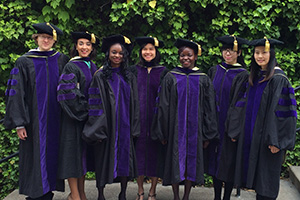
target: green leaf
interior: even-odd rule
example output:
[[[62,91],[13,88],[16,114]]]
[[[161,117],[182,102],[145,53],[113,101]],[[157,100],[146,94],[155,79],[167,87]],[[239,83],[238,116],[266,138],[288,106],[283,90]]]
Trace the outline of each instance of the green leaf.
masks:
[[[63,21],[68,21],[69,19],[69,15],[67,11],[61,11],[60,13],[59,11],[58,18],[61,19]]]
[[[51,7],[47,5],[48,6],[44,6],[42,10],[42,14],[45,15],[52,13],[51,12],[52,7],[51,9]]]
[[[65,3],[65,4],[67,8],[71,8],[73,4],[74,5],[75,4],[75,0],[66,0]]]

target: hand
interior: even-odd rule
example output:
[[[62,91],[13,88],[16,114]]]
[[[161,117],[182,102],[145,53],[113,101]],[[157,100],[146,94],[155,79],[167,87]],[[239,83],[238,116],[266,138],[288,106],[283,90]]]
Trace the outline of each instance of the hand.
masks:
[[[25,128],[19,128],[21,129],[17,129],[17,133],[19,138],[22,140],[26,140],[27,136],[27,133]]]
[[[238,140],[231,138],[232,143],[233,142],[236,142]]]
[[[163,140],[160,142],[164,145],[167,144],[167,140]]]
[[[209,141],[208,140],[203,142],[203,147],[204,149],[207,148],[208,144],[209,146]]]
[[[277,147],[269,145],[268,147],[273,154],[274,154],[280,151],[281,150],[277,148]]]

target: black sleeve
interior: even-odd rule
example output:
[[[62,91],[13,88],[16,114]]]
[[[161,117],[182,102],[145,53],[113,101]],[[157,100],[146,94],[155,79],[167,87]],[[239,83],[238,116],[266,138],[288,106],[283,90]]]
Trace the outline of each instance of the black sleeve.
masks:
[[[30,94],[29,87],[26,85],[30,83],[30,78],[27,72],[28,67],[33,67],[33,63],[30,61],[32,60],[22,56],[18,58],[13,69],[11,71],[9,79],[7,84],[8,86],[5,94],[6,96],[6,112],[4,120],[4,124],[8,129],[12,129],[21,126],[25,126],[30,123],[30,118],[28,108],[29,107],[28,102],[29,102],[28,98],[29,92]]]
[[[64,67],[64,69],[60,78],[59,84],[57,89],[58,91],[58,96],[57,98],[64,112],[71,118],[77,121],[84,121],[87,119],[88,113],[87,106],[88,106],[86,98],[84,93],[85,85],[85,78],[78,67],[74,64],[74,63],[70,62]]]
[[[169,122],[170,104],[170,97],[172,81],[172,76],[169,72],[164,78],[158,90],[158,96],[156,100],[156,105],[152,124],[151,129],[151,134],[152,132],[151,138],[154,140],[161,140],[159,141],[166,140],[168,137],[168,132],[169,126],[170,120]]]
[[[101,77],[101,73],[99,70],[94,76],[91,83],[89,90],[89,102],[88,109],[89,114],[87,122],[85,124],[83,132],[83,139],[89,143],[94,143],[100,140],[106,139],[109,132],[110,131],[108,127],[109,109],[109,100],[106,94],[106,90],[109,86],[107,85],[105,80]]]
[[[203,106],[204,111],[203,112],[204,116],[203,121],[204,119],[203,134],[203,141],[207,140],[218,139],[219,137],[217,126],[217,119],[215,99],[215,94],[213,85],[211,80],[207,76],[203,76],[205,81],[204,85],[204,89],[205,89],[203,102],[204,108]]]
[[[136,77],[132,75],[131,82],[131,133],[133,137],[138,137],[140,134],[140,113],[139,106],[138,91],[137,86]]]
[[[280,74],[278,74],[273,77],[269,82],[270,86],[269,95],[270,99],[268,101],[269,107],[266,114],[264,131],[265,139],[266,144],[275,146],[282,150],[292,150],[294,147],[296,135],[297,111],[297,105],[294,94],[294,90],[286,77]]]

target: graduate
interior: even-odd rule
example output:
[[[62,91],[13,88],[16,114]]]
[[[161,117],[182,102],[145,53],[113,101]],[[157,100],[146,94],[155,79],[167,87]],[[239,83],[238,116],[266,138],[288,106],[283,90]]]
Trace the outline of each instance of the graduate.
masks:
[[[121,191],[119,194],[119,200],[125,200],[128,180],[137,176],[137,170],[136,157],[133,142],[133,138],[138,137],[140,133],[140,128],[138,94],[135,75],[128,70],[128,57],[131,50],[131,42],[127,37],[120,35],[113,35],[103,39],[102,50],[105,54],[105,61],[102,68],[96,72],[92,80],[89,90],[89,116],[84,128],[83,137],[86,141],[95,145],[94,149],[96,166],[96,182],[99,194],[98,199],[101,200],[105,199],[104,194],[104,188],[106,184],[110,184],[117,180],[121,182]]]
[[[144,176],[147,176],[151,178],[151,186],[148,195],[148,200],[156,200],[156,186],[158,181],[158,177],[162,176],[162,172],[163,164],[158,157],[161,153],[162,145],[159,141],[153,141],[151,138],[151,130],[150,130],[154,113],[155,104],[159,85],[162,79],[168,70],[159,64],[160,60],[160,54],[158,48],[162,48],[164,46],[164,42],[154,37],[137,37],[135,40],[140,47],[139,54],[139,62],[136,66],[132,66],[132,71],[134,71],[137,77],[138,92],[140,108],[140,122],[141,124],[140,135],[137,140],[135,145],[136,149],[137,162],[138,168],[138,176],[137,180],[138,186],[137,200],[142,200],[144,196],[144,187],[143,189]]]
[[[221,193],[223,182],[225,188],[223,200],[229,200],[230,198],[233,187],[236,156],[236,143],[229,138],[225,129],[226,116],[232,114],[227,112],[231,104],[238,96],[242,90],[245,90],[245,86],[248,78],[248,74],[242,53],[242,45],[248,44],[248,41],[242,38],[231,35],[224,35],[215,39],[223,44],[221,50],[223,59],[222,63],[210,68],[207,75],[212,79],[216,95],[216,99],[218,118],[218,129],[220,137],[220,140],[211,141],[209,145],[205,150],[206,161],[208,166],[205,166],[209,169],[206,169],[207,173],[213,177],[214,191],[215,196],[213,200],[221,200]]]
[[[216,113],[214,88],[210,79],[207,75],[201,72],[196,66],[197,57],[201,55],[201,47],[197,43],[187,40],[181,39],[177,39],[175,45],[178,49],[179,60],[182,66],[176,67],[166,74],[162,82],[158,100],[155,120],[152,125],[152,129],[153,139],[157,139],[166,145],[167,151],[165,157],[165,168],[163,178],[163,185],[172,185],[174,200],[179,200],[179,184],[184,181],[185,189],[183,199],[188,200],[192,185],[204,184],[204,169],[203,148],[207,145],[209,140],[218,138]]]
[[[59,160],[59,170],[58,177],[61,179],[68,179],[68,181],[71,193],[68,197],[69,200],[76,199],[86,200],[86,196],[84,190],[85,173],[89,170],[93,169],[93,166],[88,166],[93,164],[93,162],[88,160],[94,158],[91,150],[82,139],[82,133],[84,125],[88,117],[88,89],[93,75],[98,68],[92,61],[96,56],[97,53],[96,48],[99,44],[99,40],[93,33],[83,32],[72,32],[72,36],[74,43],[73,47],[71,50],[71,59],[65,66],[59,81],[58,92],[57,98],[62,108],[60,143]]]
[[[52,48],[57,41],[59,35],[64,34],[59,28],[49,23],[41,23],[32,25],[38,32],[32,36],[39,48],[32,49],[17,59],[14,67],[11,71],[6,92],[6,114],[4,120],[4,125],[10,129],[16,128],[18,137],[20,138],[19,153],[19,193],[28,196],[26,199],[53,199],[53,190],[64,191],[64,182],[57,179],[59,141],[60,113],[60,106],[56,99],[57,95],[56,90],[60,74],[64,65],[68,62],[68,57]]]
[[[291,150],[294,148],[296,133],[297,107],[293,88],[290,83],[287,76],[279,66],[275,57],[275,45],[283,44],[284,42],[265,37],[264,38],[251,41],[249,45],[254,46],[249,79],[249,86],[245,95],[236,103],[236,107],[244,107],[245,114],[241,136],[239,138],[232,134],[231,138],[238,139],[239,144],[238,149],[236,173],[236,184],[255,189],[257,195],[256,200],[273,200],[277,198],[279,190],[281,166],[284,161],[286,150]],[[233,127],[240,122],[237,120],[233,122]]]

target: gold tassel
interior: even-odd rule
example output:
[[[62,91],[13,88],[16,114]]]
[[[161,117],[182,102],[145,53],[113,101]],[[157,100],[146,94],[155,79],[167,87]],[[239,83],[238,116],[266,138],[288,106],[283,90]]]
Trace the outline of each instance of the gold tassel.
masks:
[[[233,34],[232,37],[234,37],[233,47],[233,51],[237,52],[238,50],[238,43],[235,36]]]
[[[197,44],[198,46],[198,56],[201,56],[202,52],[201,45]]]
[[[46,24],[51,27],[53,31],[52,32],[53,36],[53,40],[56,41],[57,41],[57,35],[56,31],[51,25],[51,24],[47,22]]]
[[[96,42],[96,38],[94,33],[92,33],[91,36],[91,43],[95,44]]]
[[[131,44],[131,43],[130,39],[125,36],[123,36],[124,38],[124,40],[126,44]]]
[[[53,30],[53,40],[56,41],[57,41],[57,35],[56,30]]]
[[[155,36],[154,38],[154,46],[159,47],[159,42],[157,38]]]
[[[269,52],[270,50],[270,43],[266,36],[264,36],[265,41],[266,39],[265,44],[265,52]]]

